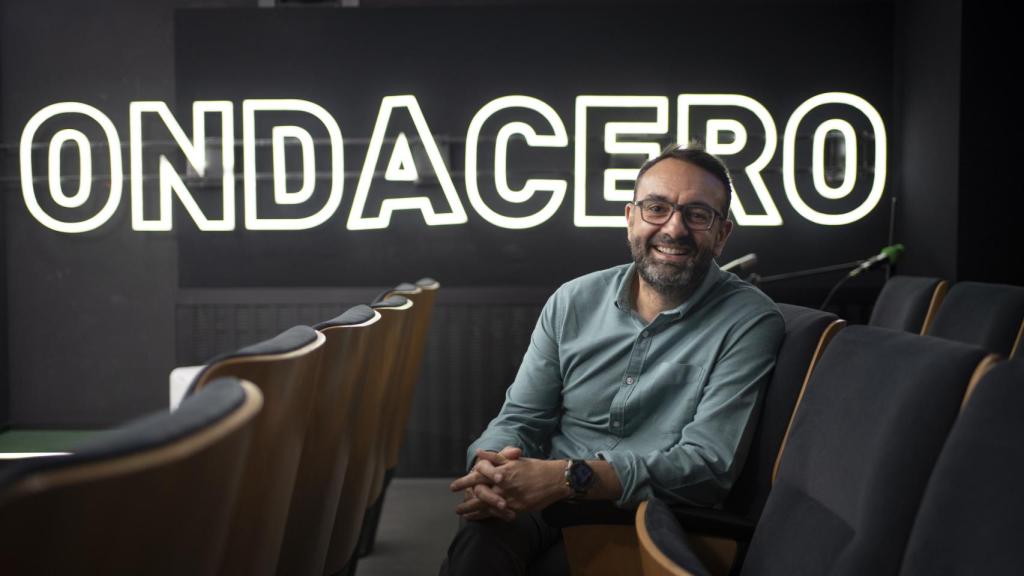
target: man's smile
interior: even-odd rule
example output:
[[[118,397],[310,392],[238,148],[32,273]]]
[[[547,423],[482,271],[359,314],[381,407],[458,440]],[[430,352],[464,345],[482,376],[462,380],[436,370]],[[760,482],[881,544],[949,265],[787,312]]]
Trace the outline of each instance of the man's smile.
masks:
[[[668,262],[683,262],[693,255],[695,251],[694,247],[675,244],[651,244],[650,250],[658,254],[657,260]]]

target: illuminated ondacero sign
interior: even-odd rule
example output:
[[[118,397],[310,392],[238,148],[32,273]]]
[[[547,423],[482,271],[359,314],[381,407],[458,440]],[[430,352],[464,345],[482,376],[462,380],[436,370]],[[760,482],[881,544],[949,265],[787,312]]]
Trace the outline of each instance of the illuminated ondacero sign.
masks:
[[[479,217],[499,228],[528,229],[548,221],[565,203],[569,184],[566,179],[530,178],[517,190],[509,183],[509,141],[517,136],[530,148],[568,148],[570,141],[564,120],[545,101],[525,95],[507,95],[484,104],[471,119],[465,137],[464,196],[459,194],[415,95],[396,95],[383,97],[345,225],[348,230],[387,229],[396,210],[419,211],[428,226],[459,225],[469,221],[463,197]],[[236,228],[234,103],[227,101],[194,101],[191,139],[163,101],[141,101],[130,103],[128,154],[132,229],[140,231],[172,230],[172,203],[175,196],[200,231],[230,231]],[[242,101],[241,131],[244,228],[251,230],[299,230],[317,227],[334,218],[343,197],[345,170],[343,133],[334,117],[317,103],[295,99],[251,99]],[[874,209],[882,196],[886,177],[886,131],[878,111],[866,100],[850,93],[830,92],[808,98],[790,114],[781,137],[782,179],[786,199],[801,217],[820,225],[843,225],[859,220]],[[62,102],[41,108],[26,124],[20,142],[21,187],[28,211],[45,226],[67,234],[95,230],[109,220],[121,204],[124,184],[122,146],[113,122],[101,111],[84,103]],[[745,205],[733,191],[732,212],[739,226],[780,226],[784,222],[761,173],[776,154],[779,140],[775,119],[759,101],[740,94],[681,94],[676,97],[675,141],[690,142],[693,111],[702,106],[719,110],[738,109],[758,120],[755,126],[718,112],[703,125],[706,149],[722,158],[734,155],[755,144],[751,134],[764,134],[762,149],[742,170],[756,196],[757,206]],[[640,109],[654,119],[604,122],[603,145],[605,154],[655,157],[659,152],[658,136],[668,136],[670,99],[664,96],[612,95],[580,95],[575,98],[573,168],[573,223],[579,227],[624,227],[623,217],[594,213],[587,207],[588,115],[593,109]],[[270,133],[273,203],[280,206],[310,205],[311,214],[290,219],[259,214],[257,199],[256,132],[258,116],[269,111],[307,114],[326,128],[330,159],[329,190],[314,197],[316,182],[314,138],[306,128],[295,125],[272,125]],[[798,190],[795,151],[798,131],[811,133],[802,123],[811,111],[827,105],[847,106],[866,119],[872,133],[874,157],[863,164],[872,179],[865,200],[841,213],[826,213],[811,206],[804,196],[813,193],[827,200],[844,199],[853,191],[859,175],[858,131],[844,118],[827,118],[813,127],[811,170],[813,190]],[[204,211],[179,172],[165,155],[158,158],[156,206],[144,207],[153,197],[143,194],[143,117],[159,119],[180,149],[191,171],[203,178],[208,170],[208,149],[219,145],[220,205],[213,216]],[[57,129],[49,139],[46,177],[37,177],[32,154],[41,125],[59,126],[75,114],[99,125],[109,151],[109,187],[99,209],[71,220],[64,213],[84,208],[94,189],[92,143],[81,129]],[[442,204],[425,197],[385,198],[371,210],[367,202],[380,178],[393,182],[414,182],[420,177],[406,135],[385,139],[394,111],[404,109],[415,129],[443,194]],[[619,183],[634,181],[637,168],[608,168],[603,171],[602,196],[608,202],[631,201],[632,189]],[[491,166],[480,166],[480,151],[492,141],[481,137],[484,125],[499,112],[522,119],[501,124],[493,141],[493,188],[481,189],[481,173],[492,173]],[[846,153],[842,179],[836,187],[825,177],[825,139],[832,132],[842,137]],[[70,194],[62,188],[61,157],[65,144],[76,145],[79,159],[78,188]],[[297,146],[301,153],[300,186],[290,189],[285,167],[285,145]],[[46,180],[51,203],[64,209],[59,220],[42,206],[35,180]],[[497,207],[500,202],[522,204],[532,200],[538,208],[528,214],[509,215]],[[221,138],[206,139],[207,115],[219,117]],[[389,158],[386,169],[379,170],[383,155]]]

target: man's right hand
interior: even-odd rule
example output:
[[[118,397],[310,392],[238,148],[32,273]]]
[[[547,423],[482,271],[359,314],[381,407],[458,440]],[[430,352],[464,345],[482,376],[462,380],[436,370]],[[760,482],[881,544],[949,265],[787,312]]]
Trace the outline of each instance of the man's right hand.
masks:
[[[521,449],[514,447],[506,447],[499,452],[478,451],[476,463],[468,474],[452,482],[450,489],[454,492],[463,491],[464,501],[456,507],[456,513],[467,520],[481,520],[493,517],[508,521],[514,520],[515,512],[508,509],[499,489],[493,487],[494,482],[500,480],[500,475],[495,468],[509,461],[518,459],[522,453]]]

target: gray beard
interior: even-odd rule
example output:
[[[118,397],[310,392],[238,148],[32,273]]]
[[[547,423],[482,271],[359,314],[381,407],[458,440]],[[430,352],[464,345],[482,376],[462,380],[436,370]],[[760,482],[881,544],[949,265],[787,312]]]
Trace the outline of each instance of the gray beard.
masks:
[[[650,246],[630,242],[630,248],[638,273],[647,285],[664,298],[680,303],[689,297],[700,285],[707,274],[713,258],[709,250],[700,249],[694,242],[688,245],[694,249],[692,258],[685,264],[680,266],[664,263],[655,262],[649,256]],[[682,243],[675,243],[679,245],[686,245]]]

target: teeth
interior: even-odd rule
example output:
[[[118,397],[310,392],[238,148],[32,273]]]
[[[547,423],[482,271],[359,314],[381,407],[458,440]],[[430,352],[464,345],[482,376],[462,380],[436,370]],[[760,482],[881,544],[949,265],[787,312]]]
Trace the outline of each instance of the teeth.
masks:
[[[654,249],[662,253],[670,255],[682,255],[688,252],[686,249],[680,248],[674,248],[662,246],[655,246]]]

